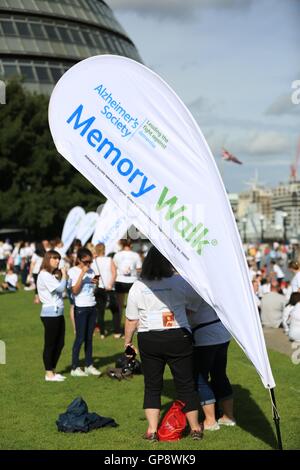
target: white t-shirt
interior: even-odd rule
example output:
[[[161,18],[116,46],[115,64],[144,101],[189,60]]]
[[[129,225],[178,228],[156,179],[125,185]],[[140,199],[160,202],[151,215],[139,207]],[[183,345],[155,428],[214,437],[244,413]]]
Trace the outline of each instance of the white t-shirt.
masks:
[[[73,294],[76,307],[90,307],[95,306],[96,302],[94,294],[95,285],[91,282],[95,275],[94,271],[90,268],[84,275],[82,281],[82,285],[81,289],[77,295]],[[68,271],[68,275],[71,281],[71,285],[73,288],[76,284],[78,279],[81,272],[81,268],[75,266]]]
[[[277,278],[284,278],[284,273],[280,267],[276,264],[273,266],[273,270],[275,273]]]
[[[297,303],[290,313],[289,335],[289,338],[294,341],[300,342],[300,303]]]
[[[106,289],[111,283],[112,277],[112,257],[102,256],[101,257],[97,257],[94,261],[91,267],[95,273],[96,275],[100,275],[99,284],[98,282],[98,287]]]
[[[126,314],[127,318],[133,320],[139,320],[138,328],[138,332],[146,332],[152,330],[162,330],[178,328],[185,328],[190,330],[185,308],[188,302],[186,297],[188,285],[184,279],[180,276],[175,274],[171,277],[155,281],[143,280],[139,280],[134,283],[129,292],[127,301]]]
[[[300,272],[297,272],[293,278],[291,282],[292,292],[298,292],[298,291],[300,288]]]
[[[14,287],[16,287],[17,286],[18,278],[17,274],[13,273],[11,274],[6,274],[5,278],[5,282],[8,283]]]
[[[116,266],[117,270],[117,275],[116,282],[129,283],[134,283],[137,279],[137,269],[141,269],[142,265],[141,259],[138,253],[134,252],[130,250],[122,250],[114,255],[113,260]]]
[[[32,274],[38,274],[40,271],[43,260],[43,258],[39,256],[35,253],[32,256],[31,262],[34,263],[34,268],[33,266]]]
[[[55,291],[60,284],[60,282],[55,276],[48,272],[43,270],[39,274],[37,280],[37,285],[38,295],[40,300],[43,305],[43,309],[49,307],[54,307],[54,310],[49,309],[50,314],[45,316],[56,316],[58,309],[63,309],[64,305],[63,302],[62,293],[58,293]],[[43,316],[43,310],[41,315]],[[53,310],[53,314],[51,313]]]

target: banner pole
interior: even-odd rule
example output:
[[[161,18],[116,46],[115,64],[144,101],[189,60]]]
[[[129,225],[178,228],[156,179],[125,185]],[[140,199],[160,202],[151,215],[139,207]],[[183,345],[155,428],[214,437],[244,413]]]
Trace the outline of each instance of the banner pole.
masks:
[[[275,395],[274,388],[271,388],[270,391],[270,395],[272,407],[273,420],[274,420],[276,431],[277,436],[278,450],[283,450],[281,435],[280,424],[280,418],[276,405]]]

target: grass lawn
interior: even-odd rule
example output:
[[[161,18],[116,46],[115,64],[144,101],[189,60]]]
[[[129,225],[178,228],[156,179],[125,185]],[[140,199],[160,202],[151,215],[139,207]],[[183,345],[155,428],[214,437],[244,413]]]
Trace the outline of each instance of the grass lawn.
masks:
[[[7,350],[7,365],[0,365],[1,396],[0,401],[0,449],[100,449],[111,450],[150,449],[207,450],[220,449],[276,449],[275,434],[268,391],[264,388],[255,370],[238,346],[232,341],[229,352],[229,376],[234,387],[235,399],[235,410],[238,426],[234,428],[224,428],[216,432],[206,432],[203,441],[192,441],[187,437],[176,443],[148,443],[140,438],[147,428],[142,408],[143,392],[143,376],[136,376],[131,380],[119,382],[105,376],[101,377],[73,378],[69,376],[72,343],[73,336],[68,319],[68,305],[66,305],[67,332],[66,343],[57,370],[68,375],[64,383],[45,383],[42,359],[43,335],[43,327],[39,317],[40,306],[33,305],[33,292],[20,292],[15,294],[0,294],[0,338],[5,341]],[[288,357],[276,352],[268,351],[276,383],[276,398],[281,420],[281,428],[284,449],[300,449],[300,421],[299,414],[300,392],[300,365],[294,365]],[[59,414],[64,412],[69,403],[77,396],[82,396],[88,404],[89,410],[108,417],[113,417],[120,426],[116,428],[105,428],[85,434],[66,434],[58,432],[55,422]],[[110,336],[104,340],[94,337],[95,365],[104,371],[108,365],[113,365],[116,359],[122,351],[123,342]],[[170,373],[167,369],[165,376],[165,384],[163,396],[163,405],[165,409],[174,400],[174,391]],[[106,319],[110,320],[111,314],[107,313]]]

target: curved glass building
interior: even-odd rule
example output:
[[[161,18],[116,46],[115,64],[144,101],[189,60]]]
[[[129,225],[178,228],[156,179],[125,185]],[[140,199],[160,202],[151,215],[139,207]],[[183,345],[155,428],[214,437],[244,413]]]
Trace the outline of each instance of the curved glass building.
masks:
[[[112,10],[101,0],[0,0],[0,78],[6,80],[14,76],[22,76],[26,88],[44,93],[49,93],[57,81],[65,71],[77,62],[90,56],[107,53],[125,56],[141,62],[141,59],[136,48],[114,16]]]

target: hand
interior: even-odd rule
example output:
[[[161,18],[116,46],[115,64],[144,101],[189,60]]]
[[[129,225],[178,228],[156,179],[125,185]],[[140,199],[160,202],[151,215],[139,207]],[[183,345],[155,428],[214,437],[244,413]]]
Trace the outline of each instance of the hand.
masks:
[[[90,268],[89,266],[85,265],[81,268],[81,269],[84,274],[88,272]]]
[[[98,285],[100,276],[99,275],[95,275],[91,282],[92,282],[92,284]]]
[[[67,275],[66,269],[67,268],[63,267],[59,270],[61,270],[63,280],[64,279],[66,279]]]
[[[133,346],[135,345],[130,344],[126,344],[125,347],[125,353],[126,357],[135,357],[137,353],[137,351],[135,347]]]

